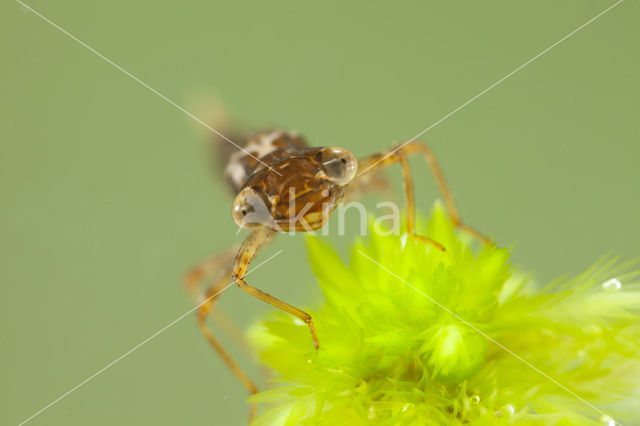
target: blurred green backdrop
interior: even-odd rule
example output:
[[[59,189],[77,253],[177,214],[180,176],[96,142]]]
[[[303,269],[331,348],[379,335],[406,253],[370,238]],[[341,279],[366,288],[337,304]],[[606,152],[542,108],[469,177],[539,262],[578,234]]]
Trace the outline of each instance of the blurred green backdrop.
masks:
[[[0,5],[2,33],[0,179],[0,424],[19,423],[192,307],[179,285],[183,272],[198,260],[239,240],[229,214],[230,196],[211,166],[202,131],[185,115],[13,1]],[[29,5],[188,110],[193,99],[216,93],[239,119],[256,126],[275,124],[298,129],[316,145],[342,145],[362,156],[411,137],[614,3],[605,0],[371,3],[367,2],[130,2],[32,1]],[[577,273],[608,252],[630,259],[640,254],[638,142],[639,3],[628,0],[425,134],[444,165],[465,219],[500,242],[516,246],[514,261],[534,271],[541,280]],[[190,315],[31,421],[32,425],[141,424],[240,424],[246,421],[245,393],[201,337]],[[261,259],[281,248],[285,252],[253,275],[250,282],[295,304],[311,304],[318,292],[304,260],[303,238],[284,236]],[[271,308],[231,287],[221,300],[223,308],[244,327]],[[421,164],[416,176],[421,208],[427,209],[438,192]],[[259,370],[241,357],[255,378]]]

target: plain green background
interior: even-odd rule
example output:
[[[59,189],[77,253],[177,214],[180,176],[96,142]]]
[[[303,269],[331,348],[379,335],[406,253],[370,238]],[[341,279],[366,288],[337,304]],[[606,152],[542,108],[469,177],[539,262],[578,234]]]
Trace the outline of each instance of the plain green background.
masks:
[[[217,172],[212,172],[204,134],[187,116],[17,4],[8,0],[0,6],[0,26],[2,30],[0,180],[0,424],[17,424],[191,308],[179,284],[183,272],[196,261],[239,240],[229,214],[230,199]],[[315,145],[342,145],[362,156],[411,137],[614,3],[604,0],[451,2],[219,2],[33,1],[29,5],[173,100],[191,110],[195,98],[217,94],[240,120],[258,127],[276,124],[300,130]],[[608,252],[629,259],[640,255],[638,142],[640,9],[636,0],[626,1],[424,135],[439,155],[466,221],[515,249],[514,262],[534,272],[541,281],[579,272]],[[31,421],[32,425],[143,424],[240,424],[246,421],[245,392],[206,345],[190,315]],[[302,236],[280,238],[260,259],[282,248],[285,252],[251,276],[253,285],[304,306],[318,299],[318,290],[306,264]],[[245,328],[270,308],[232,288],[222,297],[222,307]],[[416,161],[420,205],[424,211],[438,195],[427,171]],[[255,378],[258,371],[244,355],[241,360]],[[343,252],[351,239],[334,239]]]

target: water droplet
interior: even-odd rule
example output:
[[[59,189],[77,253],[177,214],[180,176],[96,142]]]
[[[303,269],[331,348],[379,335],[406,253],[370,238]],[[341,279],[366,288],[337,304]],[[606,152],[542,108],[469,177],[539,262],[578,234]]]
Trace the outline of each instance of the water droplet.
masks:
[[[477,395],[472,395],[470,398],[471,403],[474,404],[479,404],[480,400],[480,397]]]
[[[375,412],[373,406],[370,406],[369,408],[368,419],[374,419],[375,417]]]
[[[408,237],[408,233],[407,235],[406,233],[402,235],[400,239],[401,243],[401,247],[403,250],[406,246],[407,241]]]
[[[307,324],[298,318],[295,318],[294,321],[295,324],[299,326],[306,326]]]
[[[619,423],[609,416],[605,415],[603,415],[600,419],[600,421],[604,423],[607,426],[618,426],[619,424]]]
[[[616,278],[613,278],[603,283],[602,286],[603,290],[609,292],[615,292],[620,290],[622,285],[620,281]]]
[[[494,414],[496,418],[501,418],[506,415],[512,415],[515,413],[515,409],[513,405],[511,404],[507,404],[501,409],[496,411]]]

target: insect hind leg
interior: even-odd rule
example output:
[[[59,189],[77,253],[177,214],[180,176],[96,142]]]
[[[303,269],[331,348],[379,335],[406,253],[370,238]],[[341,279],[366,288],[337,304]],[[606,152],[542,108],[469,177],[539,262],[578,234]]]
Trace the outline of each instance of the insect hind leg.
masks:
[[[257,385],[245,372],[225,348],[206,323],[207,317],[211,312],[218,298],[224,290],[234,284],[231,280],[233,263],[236,247],[205,261],[195,267],[185,276],[184,283],[186,289],[192,294],[202,281],[213,275],[213,282],[206,290],[196,309],[196,319],[199,327],[206,340],[244,387],[252,395],[258,392]],[[255,417],[257,404],[253,403],[250,410],[250,421]]]
[[[360,160],[359,166],[363,171],[359,178],[366,177],[392,164],[400,163],[403,171],[403,183],[408,212],[407,225],[408,230],[413,230],[415,213],[415,205],[412,175],[407,157],[416,154],[421,154],[429,167],[443,198],[448,211],[454,224],[457,228],[467,232],[485,244],[492,244],[491,239],[475,229],[465,224],[462,220],[454,200],[453,194],[448,185],[441,168],[435,156],[431,150],[425,143],[418,141],[411,141],[391,150],[371,155]],[[427,237],[417,236],[420,240]]]

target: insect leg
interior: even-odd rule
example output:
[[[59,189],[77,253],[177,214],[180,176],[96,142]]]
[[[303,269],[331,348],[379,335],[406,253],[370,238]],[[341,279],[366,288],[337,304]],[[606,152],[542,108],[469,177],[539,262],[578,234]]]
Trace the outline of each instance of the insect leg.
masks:
[[[202,263],[192,269],[185,277],[184,284],[187,290],[193,292],[199,283],[211,275],[214,275],[213,284],[208,287],[198,308],[196,314],[198,326],[208,342],[227,366],[247,390],[251,394],[255,394],[258,390],[256,385],[226,350],[207,325],[206,320],[220,294],[230,283],[232,273],[234,249],[229,250]],[[254,418],[256,410],[255,404],[252,404],[250,412],[250,419]]]
[[[441,251],[446,251],[444,247],[438,242],[425,236],[417,235],[415,227],[415,199],[412,174],[406,154],[401,150],[386,152],[371,155],[360,160],[359,163],[359,168],[368,171],[356,179],[366,178],[369,173],[375,173],[395,163],[400,163],[402,169],[403,179],[403,187],[406,205],[407,205],[407,233],[416,239]]]
[[[370,173],[375,173],[381,169],[391,164],[398,162],[403,163],[402,157],[407,157],[414,154],[421,154],[429,166],[441,193],[448,211],[456,227],[469,233],[486,244],[490,244],[491,240],[483,234],[471,227],[463,223],[453,198],[453,195],[447,183],[441,168],[430,148],[422,142],[418,141],[412,141],[400,147],[384,152],[371,155],[362,159],[359,163],[359,168],[367,171],[361,176],[365,177]],[[411,174],[408,165],[403,165],[403,176],[405,183],[405,194],[407,194],[407,181]],[[409,200],[407,200],[409,211],[411,208]]]
[[[187,293],[191,296],[195,303],[199,303],[202,299],[202,294],[199,288],[202,282],[207,281],[217,282],[219,279],[231,281],[231,270],[234,258],[240,245],[236,244],[229,249],[210,258],[206,259],[195,266],[186,274],[183,280],[184,287]],[[252,355],[241,332],[229,317],[220,309],[211,309],[209,312],[213,318],[215,323],[227,334],[249,355]]]
[[[307,324],[309,328],[314,346],[319,349],[317,334],[311,315],[252,286],[246,283],[245,278],[249,265],[260,249],[271,239],[275,232],[266,228],[260,228],[252,232],[243,243],[239,250],[234,263],[233,272],[232,276],[238,286],[247,293],[275,307],[291,314],[295,316]]]
[[[400,149],[408,154],[418,153],[422,154],[426,162],[430,168],[442,195],[450,215],[455,225],[459,228],[469,233],[486,244],[490,244],[491,240],[483,234],[471,227],[464,224],[454,201],[453,194],[449,188],[441,168],[435,156],[430,148],[424,142],[418,141],[412,141],[405,145]]]
[[[183,279],[183,283],[185,290],[192,297],[198,293],[198,287],[204,280],[211,279],[216,280],[220,275],[224,275],[226,269],[229,269],[229,265],[231,265],[239,247],[239,245],[237,244],[232,247],[210,258],[204,260],[190,269]],[[229,273],[229,280],[230,278],[230,271]]]
[[[398,160],[401,164],[403,177],[403,186],[407,207],[407,233],[415,238],[440,250],[444,252],[445,250],[444,246],[436,241],[425,236],[417,235],[415,227],[415,199],[412,172],[406,156],[404,153],[398,153]]]

